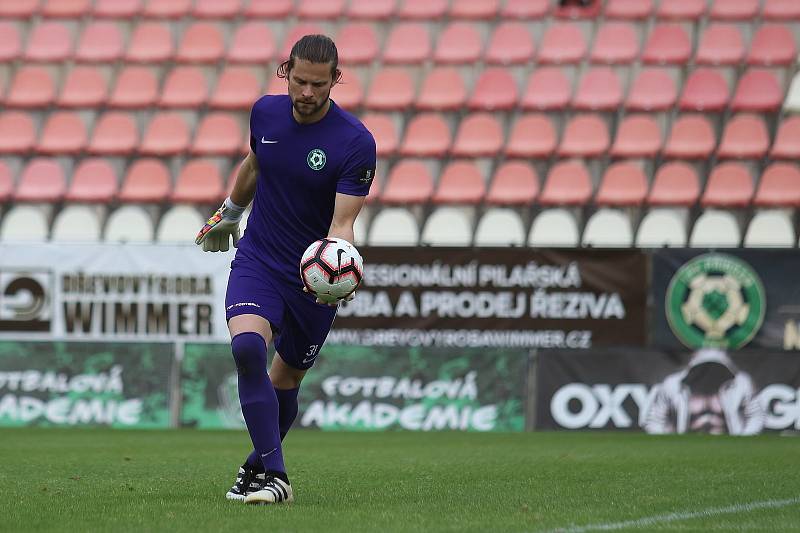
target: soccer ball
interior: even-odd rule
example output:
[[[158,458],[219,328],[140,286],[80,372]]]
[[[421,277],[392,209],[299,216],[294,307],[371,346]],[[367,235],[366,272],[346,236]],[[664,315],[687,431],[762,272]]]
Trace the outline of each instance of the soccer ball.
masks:
[[[327,238],[315,241],[305,251],[302,257],[300,265],[301,278],[308,291],[326,303],[334,303],[348,296],[357,289],[363,279],[363,260],[356,248],[346,240],[338,238]]]

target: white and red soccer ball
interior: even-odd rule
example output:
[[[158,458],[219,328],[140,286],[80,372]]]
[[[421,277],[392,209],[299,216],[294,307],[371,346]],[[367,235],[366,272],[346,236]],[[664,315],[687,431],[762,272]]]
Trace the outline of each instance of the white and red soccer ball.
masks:
[[[357,289],[363,278],[363,260],[356,248],[346,240],[338,238],[326,238],[315,241],[305,251],[302,257],[300,267],[302,280],[308,291],[326,303],[334,303],[347,297]]]

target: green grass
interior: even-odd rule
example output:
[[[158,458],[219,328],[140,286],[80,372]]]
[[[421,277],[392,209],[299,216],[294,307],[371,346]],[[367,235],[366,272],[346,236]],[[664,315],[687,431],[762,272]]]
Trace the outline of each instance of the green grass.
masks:
[[[244,432],[9,429],[0,431],[0,531],[321,531],[546,531],[580,525],[613,523],[675,512],[689,512],[769,500],[783,500],[800,496],[800,440],[775,436],[744,438],[693,436],[658,437],[623,433],[529,433],[519,434],[409,433],[330,433],[306,430],[293,431],[286,440],[287,463],[295,491],[296,503],[277,507],[249,506],[223,499],[247,450],[248,440]],[[785,506],[663,522],[639,530],[709,530],[800,531],[800,503]]]

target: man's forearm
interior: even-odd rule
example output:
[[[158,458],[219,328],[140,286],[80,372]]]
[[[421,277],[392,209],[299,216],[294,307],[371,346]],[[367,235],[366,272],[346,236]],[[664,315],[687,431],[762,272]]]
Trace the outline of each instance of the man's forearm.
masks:
[[[240,166],[230,198],[236,204],[242,207],[246,207],[252,201],[255,194],[257,177],[257,160],[254,153],[250,152]]]
[[[352,243],[354,242],[354,230],[352,224],[344,224],[340,225],[332,224],[329,231],[328,238],[340,238]]]

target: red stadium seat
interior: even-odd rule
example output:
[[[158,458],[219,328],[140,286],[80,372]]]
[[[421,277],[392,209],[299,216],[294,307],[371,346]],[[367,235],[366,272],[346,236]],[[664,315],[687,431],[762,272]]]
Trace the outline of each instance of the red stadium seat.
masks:
[[[653,28],[645,45],[642,55],[642,62],[648,64],[673,64],[678,65],[685,64],[689,59],[691,55],[691,42],[685,30],[679,24],[658,24]]]
[[[784,207],[800,207],[800,169],[794,164],[790,163],[776,162],[765,169],[761,177],[753,202],[757,206]]]
[[[118,74],[116,85],[109,100],[109,105],[113,107],[128,108],[143,108],[155,105],[158,95],[158,82],[154,73],[150,68],[139,66],[127,66]]]
[[[634,26],[630,23],[614,22],[607,22],[599,27],[594,43],[590,53],[590,58],[593,63],[614,64],[626,64],[631,63],[637,58],[639,51],[639,43]]]
[[[0,154],[15,154],[20,155],[31,151],[34,146],[36,138],[35,126],[32,117],[27,113],[16,111],[5,111],[0,114]]]
[[[678,20],[696,20],[702,17],[706,10],[707,0],[662,0],[659,4],[659,8],[657,12],[657,17],[661,19]]]
[[[369,109],[390,111],[395,110],[404,110],[410,107],[414,98],[414,86],[408,71],[402,68],[388,67],[379,71],[374,75],[367,95],[364,104]]]
[[[765,156],[769,147],[769,137],[766,125],[762,117],[752,114],[740,114],[729,119],[725,124],[717,154],[719,158],[757,159]]]
[[[19,67],[12,83],[4,104],[9,107],[17,107],[36,108],[49,106],[54,102],[55,94],[54,82],[49,71],[43,67],[24,65]]]
[[[568,78],[559,67],[541,67],[533,70],[529,78],[520,103],[523,109],[545,111],[563,110],[568,106],[572,92]]]
[[[174,19],[181,18],[189,14],[192,4],[192,0],[147,0],[143,13],[144,17],[159,18],[169,18]]]
[[[550,0],[506,0],[501,10],[501,18],[506,19],[539,19],[545,17],[549,11],[550,7]]]
[[[622,89],[619,78],[613,69],[609,67],[594,67],[587,71],[580,80],[572,104],[575,109],[582,110],[594,110],[611,111],[619,108],[622,101]]]
[[[22,52],[21,36],[17,25],[11,22],[0,20],[0,62],[9,62],[15,60],[21,56]]]
[[[172,36],[169,25],[159,22],[142,22],[135,27],[130,38],[129,45],[125,57],[126,61],[135,62],[156,62],[167,61],[171,59],[173,55],[173,47]]]
[[[696,64],[709,65],[735,65],[741,62],[744,56],[744,46],[741,34],[737,26],[732,24],[711,23],[706,29],[701,38],[695,58]]]
[[[487,20],[492,20],[496,17],[500,7],[500,0],[453,0],[450,7],[449,16],[456,19]]]
[[[783,92],[777,80],[773,74],[766,70],[750,69],[741,76],[731,103],[731,110],[736,111],[763,112],[774,112],[779,110],[783,102]]]
[[[664,156],[685,159],[706,159],[711,155],[716,145],[716,141],[712,125],[704,115],[693,114],[678,117],[674,122],[664,150]]]
[[[448,0],[400,0],[401,4],[397,12],[398,17],[405,19],[426,20],[424,21],[439,19],[445,15],[448,5]]]
[[[250,0],[244,12],[246,18],[261,18],[280,19],[288,17],[292,11],[293,7],[293,0]]]
[[[195,108],[204,104],[208,97],[208,89],[206,77],[200,67],[180,66],[170,71],[166,78],[162,92],[158,102],[158,106],[177,108]]]
[[[729,97],[728,84],[719,72],[708,68],[698,68],[691,73],[687,79],[679,103],[680,109],[704,112],[713,112],[722,111],[728,103]]]
[[[272,76],[269,81],[267,89],[266,94],[288,94],[287,85],[287,80],[284,78],[280,78],[276,76]]]
[[[740,21],[749,21],[756,18],[758,14],[760,6],[760,0],[714,0],[709,14],[711,19],[719,20]]]
[[[517,118],[511,129],[508,142],[505,148],[505,154],[510,157],[533,158],[547,158],[556,150],[557,138],[554,126],[546,114],[520,114]]]
[[[433,180],[427,166],[422,162],[414,160],[402,160],[393,166],[387,179],[380,198],[383,203],[392,204],[424,203],[430,199],[433,193]]]
[[[104,155],[132,155],[139,143],[139,135],[135,117],[130,113],[110,111],[100,116],[96,123],[88,149],[89,153]]]
[[[648,185],[646,176],[640,166],[629,162],[617,162],[607,168],[602,178],[595,200],[598,205],[605,206],[637,206],[642,204],[647,194]]]
[[[219,77],[215,88],[209,100],[209,105],[214,108],[237,110],[249,110],[261,93],[261,85],[251,68],[232,66],[226,68]]]
[[[653,4],[651,0],[609,0],[604,13],[605,17],[609,19],[617,19],[640,20],[648,18],[653,13]]]
[[[74,66],[69,73],[63,84],[63,88],[56,104],[62,107],[97,107],[106,103],[108,89],[106,78],[100,70],[89,66]]]
[[[39,4],[41,0],[18,0],[11,2],[0,2],[0,17],[7,18],[31,18],[38,10]]]
[[[76,61],[91,62],[111,62],[119,60],[122,56],[123,52],[123,40],[120,28],[116,22],[108,21],[97,21],[86,26],[80,38],[75,56]]]
[[[43,17],[62,18],[78,18],[90,10],[91,4],[91,0],[45,0],[44,4],[40,8],[39,12]]]
[[[770,158],[781,159],[800,159],[800,116],[797,115],[784,118],[779,125],[770,153]]]
[[[12,196],[14,188],[14,184],[10,168],[8,166],[4,161],[0,161],[0,202],[7,202]]]
[[[184,33],[175,59],[180,62],[193,63],[209,63],[218,61],[223,57],[224,49],[224,42],[222,33],[217,25],[209,22],[199,22],[193,24],[186,29]]]
[[[387,64],[413,64],[425,61],[431,55],[431,44],[429,31],[423,24],[413,23],[400,23],[392,26],[383,55],[383,62]]]
[[[796,2],[796,0],[764,0],[762,15],[763,19],[768,20],[777,20],[781,21],[792,20],[800,20],[800,3]]]
[[[753,38],[747,58],[748,65],[769,66],[779,65],[788,66],[798,57],[794,37],[791,28],[782,24],[766,24],[759,27]]]
[[[363,101],[364,93],[360,78],[355,71],[343,71],[342,80],[334,86],[331,92],[331,98],[341,107],[347,110],[354,110],[360,107]]]
[[[397,0],[350,0],[346,15],[348,19],[381,20],[389,19],[394,13],[397,6]]]
[[[485,199],[489,205],[532,205],[539,191],[539,181],[535,169],[528,163],[521,161],[506,161],[496,170]]]
[[[247,22],[238,27],[232,39],[230,48],[227,53],[227,60],[234,63],[255,63],[262,64],[272,60],[275,55],[276,51],[275,39],[271,30],[267,24],[260,22]]]
[[[683,162],[670,162],[661,166],[656,172],[651,189],[646,200],[649,205],[672,206],[691,206],[696,203],[700,193],[700,188],[698,176],[692,166]]]
[[[70,30],[66,25],[60,22],[52,21],[44,21],[37,24],[32,28],[29,34],[27,47],[23,58],[27,61],[57,62],[63,61],[71,57],[72,52],[73,40]]]
[[[566,125],[561,142],[557,150],[557,154],[562,157],[579,157],[586,158],[597,157],[605,153],[609,146],[609,134],[605,123],[602,118],[594,114],[577,114]]]
[[[170,196],[171,186],[171,180],[168,168],[160,159],[136,159],[128,169],[119,194],[119,200],[123,202],[136,203],[161,203]]]
[[[750,203],[754,192],[753,180],[747,168],[740,163],[732,162],[725,162],[714,167],[710,175],[704,192],[701,198],[701,204],[706,207],[710,206],[731,208],[738,207],[744,207]]]
[[[291,49],[298,40],[304,36],[310,34],[321,34],[325,32],[322,29],[318,24],[306,22],[290,26],[279,49],[280,56],[278,59],[282,61],[288,59],[291,53]]]
[[[243,0],[194,0],[194,5],[190,14],[196,18],[219,19],[228,19],[237,16],[242,10]]]
[[[196,135],[189,151],[195,155],[228,155],[232,156],[239,155],[242,141],[242,132],[237,117],[228,113],[215,112],[206,114],[196,129]]]
[[[66,191],[66,178],[62,167],[54,158],[37,158],[30,161],[23,171],[13,196],[14,200],[20,202],[37,202],[54,203],[62,200]]]
[[[568,64],[580,62],[586,54],[587,46],[583,33],[579,27],[572,23],[555,23],[546,30],[541,42],[538,55],[538,62],[542,64]]]
[[[475,84],[475,88],[467,103],[469,109],[490,111],[499,110],[510,110],[516,106],[518,99],[518,92],[516,82],[508,69],[501,67],[488,67],[482,71]]]
[[[304,19],[337,19],[344,13],[345,5],[345,0],[298,0],[297,13],[298,17]]]
[[[181,115],[175,112],[162,112],[154,116],[147,127],[140,146],[140,153],[147,155],[174,155],[187,151],[189,144],[189,127]]]
[[[481,57],[482,49],[482,39],[475,25],[471,23],[461,22],[454,22],[445,27],[438,40],[434,54],[434,61],[443,64],[455,64],[474,63]]]
[[[669,73],[662,69],[644,68],[633,82],[625,102],[626,109],[637,111],[663,111],[672,107],[677,99],[677,91],[673,80]]]
[[[140,14],[143,6],[143,0],[95,0],[92,13],[94,17],[105,18],[120,18],[118,19],[132,18]]]
[[[453,161],[446,166],[439,179],[439,183],[432,197],[432,201],[437,204],[477,204],[482,200],[486,192],[485,182],[478,168],[472,161]]]
[[[361,64],[370,63],[377,57],[379,50],[378,38],[377,38],[374,27],[371,23],[354,23],[343,26],[339,32],[336,39],[339,59],[342,64]]]
[[[85,149],[87,142],[86,126],[83,120],[77,113],[70,111],[56,111],[49,115],[43,127],[39,142],[36,148],[40,153],[61,155],[68,154],[77,154]]]
[[[462,108],[466,102],[466,88],[461,74],[455,68],[449,67],[433,68],[424,80],[416,103],[416,108],[424,110],[456,110]]]
[[[517,22],[503,22],[496,26],[491,36],[485,56],[485,61],[490,64],[502,64],[506,65],[527,63],[533,59],[535,51],[534,43],[530,31],[525,24]]]
[[[397,129],[393,121],[389,115],[378,113],[368,113],[361,117],[362,122],[373,135],[376,143],[377,155],[379,158],[384,157],[390,157],[394,155],[398,147],[398,140]]]
[[[175,187],[169,198],[171,202],[184,203],[216,204],[222,196],[224,192],[221,175],[217,164],[209,160],[202,159],[198,160],[191,160],[182,167],[176,179]]]
[[[451,135],[449,127],[442,116],[437,113],[421,113],[414,116],[408,123],[404,139],[400,149],[400,154],[404,156],[435,157],[441,157],[449,151],[451,143]]]
[[[504,135],[500,124],[493,114],[485,113],[474,113],[464,117],[460,124],[456,134],[452,150],[453,156],[469,157],[493,156],[500,152],[503,145]]]
[[[656,156],[661,149],[662,139],[660,128],[654,119],[650,114],[630,114],[625,116],[619,125],[610,153],[611,157],[632,158],[651,158]]]
[[[590,176],[584,164],[577,160],[569,160],[557,163],[551,167],[544,184],[539,200],[542,205],[574,205],[578,206],[587,204],[592,194],[592,186]]]
[[[110,162],[102,158],[90,158],[82,160],[75,169],[67,191],[65,195],[65,200],[70,202],[93,203],[107,204],[115,199],[118,191],[118,178],[113,166]]]

